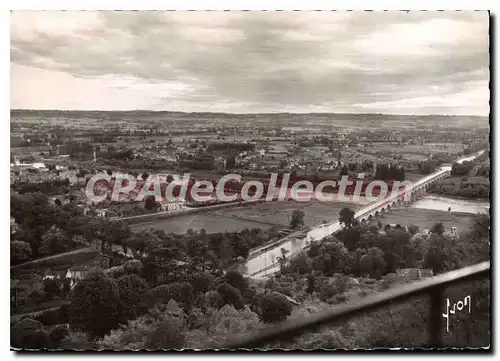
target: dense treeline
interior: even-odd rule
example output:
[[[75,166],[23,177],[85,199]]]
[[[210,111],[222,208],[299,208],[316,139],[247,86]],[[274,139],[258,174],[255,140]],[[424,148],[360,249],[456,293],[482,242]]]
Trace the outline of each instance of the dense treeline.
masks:
[[[179,168],[185,168],[195,170],[211,170],[215,168],[215,158],[211,153],[200,152],[195,155],[190,154],[179,159]]]
[[[118,222],[114,222],[89,215],[84,215],[83,209],[73,204],[57,205],[50,202],[47,196],[39,192],[37,193],[22,194],[11,193],[11,214],[17,225],[17,229],[11,231],[11,260],[13,264],[19,263],[43,256],[59,253],[73,249],[79,244],[90,245],[97,241],[101,243],[102,250],[110,248],[112,244],[122,244],[123,240],[127,238],[130,233],[128,227]]]
[[[375,177],[376,179],[385,180],[394,180],[401,181],[405,180],[405,172],[403,167],[397,165],[391,164],[381,164],[377,166]]]
[[[480,198],[489,198],[490,192],[490,182],[489,178],[490,174],[489,156],[489,151],[487,151],[473,161],[453,164],[451,172],[452,177],[441,180],[431,185],[430,191],[441,195],[475,199]]]
[[[34,183],[29,182],[17,181],[12,185],[12,189],[16,191],[20,194],[33,193],[40,192],[49,196],[56,195],[67,194],[70,190],[70,183],[68,178],[64,179],[55,179],[53,180]]]
[[[482,177],[453,177],[444,179],[432,184],[429,191],[440,195],[476,199],[480,198],[484,199],[489,198],[490,192],[490,182],[488,178]]]
[[[379,284],[382,291],[397,283],[396,270],[406,268],[419,268],[430,269],[436,274],[449,271],[489,260],[489,228],[490,220],[488,214],[479,214],[472,223],[469,231],[462,234],[457,238],[445,233],[441,223],[435,224],[429,237],[417,234],[418,227],[409,227],[409,233],[398,226],[394,230],[389,227],[375,226],[362,226],[346,222],[347,227],[336,236],[319,243],[313,243],[309,250],[283,264],[281,277],[277,277],[282,287],[302,282],[307,293],[329,303],[343,303],[351,298],[352,277],[366,275],[372,279],[382,278]],[[380,310],[362,316],[335,328],[326,327],[316,334],[314,347],[424,347],[428,345],[429,304],[426,298],[395,305],[389,305]],[[452,300],[459,300],[471,294],[473,312],[459,314],[451,321],[453,332],[444,335],[443,343],[447,346],[476,347],[489,345],[490,310],[489,305],[489,280],[449,287],[446,295]],[[309,334],[293,343],[294,348],[309,345],[314,334]],[[373,293],[372,283],[366,279],[362,294]],[[295,290],[287,294],[293,297],[298,295]],[[332,332],[335,336],[332,341],[328,337]]]
[[[207,150],[210,151],[227,151],[231,150],[242,151],[254,151],[256,145],[252,143],[239,143],[224,142],[220,143],[209,143],[208,146]]]
[[[357,283],[354,276],[364,284],[360,296],[387,289],[396,283],[395,270],[402,268],[431,268],[435,274],[477,263],[489,259],[489,216],[479,214],[469,230],[458,239],[447,236],[441,224],[435,224],[430,237],[419,236],[415,226],[408,233],[400,227],[394,230],[377,226],[361,226],[344,219],[350,225],[336,236],[314,244],[299,256],[288,259],[286,250],[279,259],[282,266],[281,273],[262,284],[252,283],[236,271],[222,273],[206,255],[208,249],[214,249],[222,236],[208,240],[206,234],[190,232],[181,239],[155,231],[148,231],[138,236],[134,247],[145,250],[147,254],[140,260],[130,261],[102,272],[90,272],[69,295],[70,305],[63,309],[64,314],[45,317],[45,322],[57,322],[66,316],[71,330],[59,331],[65,337],[49,334],[36,334],[14,329],[12,338],[22,346],[34,343],[56,347],[133,349],[144,348],[220,347],[234,335],[259,330],[265,323],[278,323],[290,317],[292,310],[291,304],[284,295],[303,302],[314,302],[321,307],[347,302],[354,296],[350,290]],[[378,311],[365,314],[350,322],[326,327],[283,343],[269,345],[269,347],[304,348],[407,347],[425,346],[427,341],[428,307],[424,298],[398,305],[390,305]],[[474,306],[472,316],[462,313],[453,327],[458,331],[445,336],[444,343],[450,346],[483,346],[488,344],[489,306],[489,285],[488,281],[450,288],[446,296],[458,301],[465,294],[470,294]],[[311,312],[301,308],[301,315],[306,317]],[[178,240],[190,237],[187,244]]]

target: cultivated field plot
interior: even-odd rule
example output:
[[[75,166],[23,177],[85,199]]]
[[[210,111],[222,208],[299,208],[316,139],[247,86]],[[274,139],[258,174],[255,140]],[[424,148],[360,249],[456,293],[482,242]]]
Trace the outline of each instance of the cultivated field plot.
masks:
[[[155,221],[130,225],[131,231],[137,231],[152,228],[162,230],[167,233],[185,234],[190,228],[194,231],[199,231],[204,228],[207,233],[230,232],[240,231],[246,228],[257,228],[268,229],[272,227],[272,224],[260,223],[258,221],[246,220],[221,216],[207,213],[198,213],[190,215],[181,216]]]
[[[341,208],[348,207],[356,211],[364,206],[353,202],[321,202],[317,201],[303,202],[288,201],[286,202],[280,202],[266,203],[248,207],[224,209],[216,212],[219,214],[229,218],[236,217],[239,219],[263,221],[288,226],[294,210],[301,210],[305,213],[304,221],[306,226],[312,226],[320,223],[324,221],[330,222],[338,219]]]
[[[398,144],[390,142],[392,143],[372,143],[366,148],[366,152],[372,155],[382,155],[389,158],[394,157],[402,157],[403,160],[414,161],[425,161],[431,156],[438,154],[445,153],[457,154],[465,148],[462,144],[448,143],[426,143],[422,145],[418,144]],[[364,156],[369,156],[361,151],[360,153]]]
[[[459,233],[464,232],[469,230],[471,222],[475,216],[474,214],[464,213],[458,213],[441,211],[426,209],[404,208],[400,209],[395,209],[373,220],[371,224],[377,225],[379,220],[384,226],[387,224],[400,224],[403,226],[415,225],[419,227],[421,231],[424,229],[431,229],[436,222],[442,222],[446,231],[450,231],[451,227],[457,227]]]

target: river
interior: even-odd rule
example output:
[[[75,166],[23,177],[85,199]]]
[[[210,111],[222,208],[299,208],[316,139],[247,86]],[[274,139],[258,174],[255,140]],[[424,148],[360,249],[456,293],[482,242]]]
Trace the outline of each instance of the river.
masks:
[[[483,213],[487,212],[490,208],[490,203],[487,201],[459,199],[436,196],[429,195],[411,204],[409,208],[427,209],[444,211],[448,211],[448,208],[451,207],[451,212],[455,212],[470,213],[474,214],[479,213]]]
[[[310,240],[315,240],[323,238],[337,231],[340,227],[339,221],[324,226],[320,225],[311,229],[304,235],[295,238],[287,237],[282,244],[277,245],[261,254],[248,260],[243,266],[245,274],[258,278],[265,277],[279,270],[278,259],[281,255],[281,249],[286,249],[288,257],[299,252],[307,245]],[[434,197],[434,200],[429,196],[411,205],[415,208],[434,209],[447,211],[450,206],[452,212],[483,213],[485,208],[489,209],[489,202],[483,202],[462,200],[440,197]],[[421,183],[446,169],[450,170],[452,166],[447,166],[439,169],[434,173],[420,179],[417,183]],[[484,150],[472,155],[458,159],[458,163],[472,160],[484,153]]]

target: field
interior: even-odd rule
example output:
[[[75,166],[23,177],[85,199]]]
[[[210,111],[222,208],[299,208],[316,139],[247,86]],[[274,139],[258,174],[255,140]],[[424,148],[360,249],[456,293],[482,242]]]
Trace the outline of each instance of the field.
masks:
[[[230,208],[209,212],[177,217],[161,220],[142,223],[131,225],[131,229],[134,231],[150,228],[162,229],[167,233],[185,233],[189,229],[197,231],[205,229],[207,233],[228,232],[240,231],[245,228],[258,228],[267,229],[274,226],[283,227],[288,227],[292,214],[294,210],[302,210],[305,214],[304,222],[306,226],[311,226],[326,221],[337,220],[339,213],[342,208],[347,207],[356,210],[362,207],[362,204],[342,202],[331,202],[327,203],[318,201],[302,202],[289,201],[287,202],[281,202],[263,203],[258,205],[235,208]]]
[[[384,226],[387,224],[401,224],[402,226],[415,225],[421,229],[431,229],[436,222],[442,222],[447,232],[450,231],[451,227],[457,227],[459,233],[465,232],[469,229],[471,222],[475,215],[467,213],[452,212],[424,209],[409,208],[407,209],[395,209],[373,220],[371,224],[377,225],[379,220]]]
[[[155,221],[154,221],[130,225],[131,231],[139,231],[144,229],[153,228],[159,229],[165,231],[165,233],[171,233],[184,234],[190,229],[197,231],[204,229],[207,233],[230,232],[242,231],[245,228],[258,228],[267,229],[273,226],[270,224],[265,224],[251,221],[221,217],[220,216],[207,213],[198,213],[194,214]]]
[[[227,217],[236,217],[247,220],[263,220],[267,222],[288,226],[294,210],[302,210],[305,214],[304,222],[306,226],[312,226],[323,221],[328,221],[337,220],[340,210],[346,206],[354,210],[360,209],[362,206],[361,204],[342,202],[321,202],[317,201],[303,202],[287,201],[289,202],[265,203],[251,207],[224,209],[217,212]]]

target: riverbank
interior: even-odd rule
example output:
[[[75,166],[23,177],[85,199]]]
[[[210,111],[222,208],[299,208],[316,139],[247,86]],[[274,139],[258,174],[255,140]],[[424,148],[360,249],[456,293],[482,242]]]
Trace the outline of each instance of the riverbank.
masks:
[[[449,195],[443,194],[437,192],[433,192],[432,190],[428,192],[428,196],[439,198],[445,198],[454,200],[458,201],[471,202],[485,202],[490,203],[490,198],[488,197],[466,197],[453,195]]]

